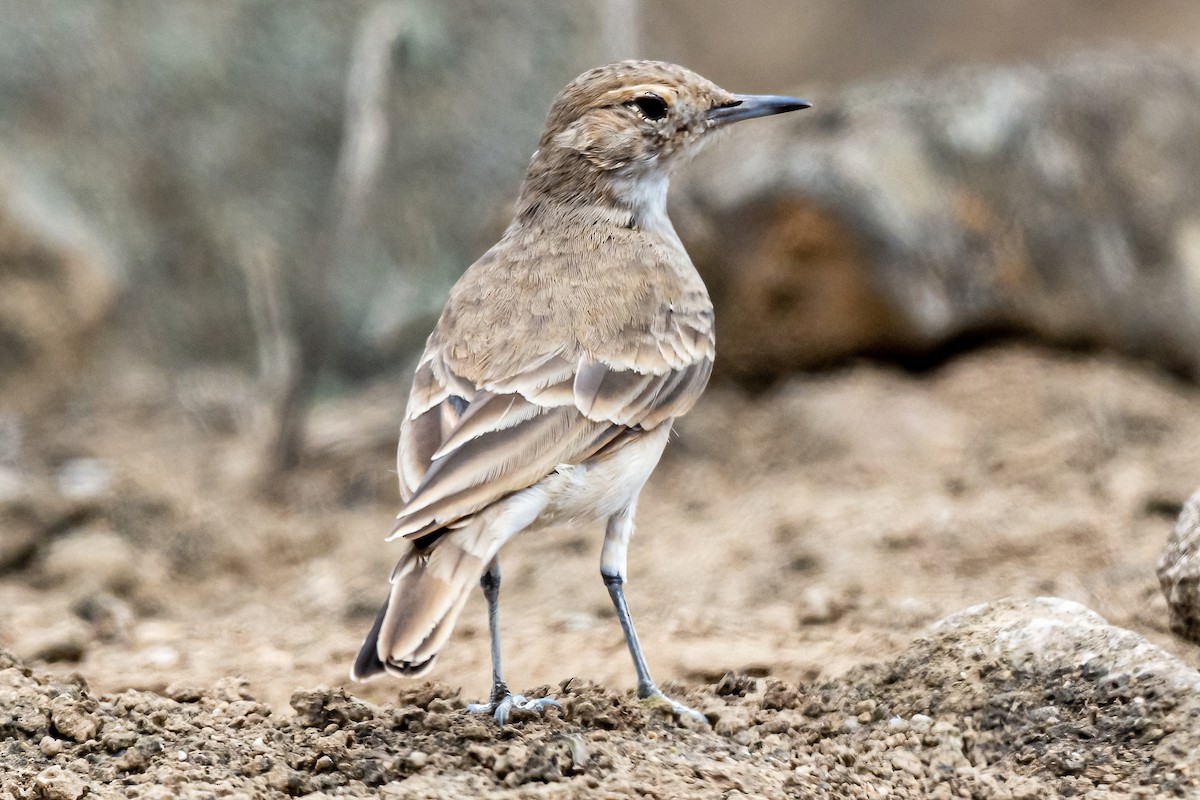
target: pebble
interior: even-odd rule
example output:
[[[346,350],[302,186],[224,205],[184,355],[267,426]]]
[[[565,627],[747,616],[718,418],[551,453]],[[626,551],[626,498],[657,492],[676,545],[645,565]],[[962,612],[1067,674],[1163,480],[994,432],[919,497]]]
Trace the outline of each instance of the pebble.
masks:
[[[33,783],[38,791],[37,796],[45,800],[77,800],[85,795],[89,790],[83,779],[79,776],[58,766],[52,766],[37,775]]]

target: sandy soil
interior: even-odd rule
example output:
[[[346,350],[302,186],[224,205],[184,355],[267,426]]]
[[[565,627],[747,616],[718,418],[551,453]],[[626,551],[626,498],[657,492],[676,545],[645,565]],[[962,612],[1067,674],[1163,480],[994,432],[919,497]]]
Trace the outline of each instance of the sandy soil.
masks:
[[[879,677],[930,622],[966,606],[1007,596],[1053,595],[1076,600],[1187,661],[1200,665],[1195,649],[1170,636],[1153,566],[1182,502],[1200,481],[1200,390],[1117,358],[1008,346],[974,353],[919,375],[868,363],[792,380],[756,398],[716,387],[685,421],[642,499],[627,594],[656,678],[715,716],[715,731],[692,731],[631,702],[632,669],[598,572],[600,530],[559,530],[518,539],[506,549],[502,606],[507,673],[512,685],[557,693],[566,709],[499,733],[456,710],[488,691],[487,629],[481,596],[473,599],[429,686],[388,681],[349,685],[345,673],[382,595],[393,555],[382,537],[396,508],[392,458],[402,390],[387,384],[317,410],[309,458],[301,471],[265,500],[254,482],[256,414],[247,388],[226,375],[163,376],[123,369],[27,425],[16,466],[0,474],[0,644],[33,670],[19,681],[30,697],[67,697],[130,723],[130,735],[107,723],[73,737],[33,712],[24,727],[0,720],[0,765],[61,781],[14,796],[68,796],[80,762],[116,781],[196,746],[187,736],[224,741],[204,780],[227,780],[229,791],[363,793],[384,783],[399,796],[461,796],[468,791],[522,792],[543,780],[580,796],[727,796],[808,792],[790,778],[829,738],[810,733],[842,724],[850,697],[916,713],[913,699]],[[1002,796],[995,781],[1048,769],[1037,754],[949,796]],[[968,716],[933,738],[1004,736]],[[1137,796],[1141,779],[1122,773],[1110,796]],[[915,788],[937,770],[924,761],[910,773]],[[852,750],[888,733],[871,725]],[[141,770],[123,770],[118,759],[145,760]],[[179,730],[165,735],[160,721],[179,717]],[[132,722],[158,714],[157,730]],[[616,774],[630,784],[619,792],[608,782]],[[828,706],[810,706],[827,685]],[[763,756],[760,740],[780,735]]]

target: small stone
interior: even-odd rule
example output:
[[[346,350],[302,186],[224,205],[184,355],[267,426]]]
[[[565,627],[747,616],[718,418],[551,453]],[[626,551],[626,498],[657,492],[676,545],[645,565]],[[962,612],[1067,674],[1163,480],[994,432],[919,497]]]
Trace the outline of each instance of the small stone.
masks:
[[[203,695],[203,691],[198,687],[186,684],[176,683],[172,683],[163,690],[163,694],[174,701],[181,703],[193,703],[199,701]]]
[[[582,735],[577,733],[566,736],[566,740],[572,767],[575,771],[580,771],[586,766],[590,759],[590,755],[585,741]]]
[[[317,773],[332,771],[334,768],[334,763],[331,757],[327,755],[323,755],[314,763],[314,771],[319,772]]]
[[[491,767],[495,762],[496,758],[494,750],[477,743],[468,746],[467,751],[467,755],[485,767]]]
[[[43,800],[77,800],[82,797],[88,792],[88,788],[81,777],[58,766],[52,766],[38,774],[34,781],[39,797]]]
[[[798,707],[801,697],[801,693],[796,687],[776,679],[768,678],[761,703],[764,709],[773,710],[784,710]]]
[[[940,783],[930,792],[925,796],[931,800],[952,800],[953,794],[949,783]]]
[[[419,770],[425,766],[429,761],[429,755],[421,751],[412,751],[407,757],[407,762],[410,767],[415,770]]]
[[[63,695],[52,700],[50,709],[51,721],[55,729],[64,736],[81,743],[96,738],[100,729],[100,720],[88,710],[87,703]]]
[[[524,744],[512,744],[504,752],[497,757],[492,769],[497,778],[503,778],[526,764],[529,757],[529,750]]]
[[[834,622],[842,617],[849,608],[849,604],[828,588],[820,585],[806,588],[801,597],[797,612],[797,616],[800,623],[806,625],[826,624]]]
[[[715,689],[716,694],[720,696],[733,696],[742,697],[757,690],[757,683],[755,679],[748,675],[736,672],[726,672],[717,685]]]
[[[39,750],[46,756],[52,758],[60,754],[63,749],[62,741],[48,735],[43,737],[39,743]]]
[[[137,743],[116,759],[113,765],[119,770],[125,772],[142,772],[148,767],[153,757],[164,750],[162,742],[157,736],[147,736],[139,739]]]
[[[748,728],[749,724],[750,710],[746,708],[731,707],[722,714],[713,727],[714,732],[722,736],[732,737]]]

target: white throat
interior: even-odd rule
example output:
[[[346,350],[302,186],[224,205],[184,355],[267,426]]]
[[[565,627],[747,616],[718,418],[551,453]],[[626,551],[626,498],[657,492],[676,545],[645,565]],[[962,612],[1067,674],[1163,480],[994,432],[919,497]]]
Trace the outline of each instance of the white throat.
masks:
[[[654,233],[682,246],[667,214],[667,202],[670,176],[668,170],[655,164],[648,168],[644,168],[621,175],[614,182],[619,197],[627,204],[640,228],[646,231]]]

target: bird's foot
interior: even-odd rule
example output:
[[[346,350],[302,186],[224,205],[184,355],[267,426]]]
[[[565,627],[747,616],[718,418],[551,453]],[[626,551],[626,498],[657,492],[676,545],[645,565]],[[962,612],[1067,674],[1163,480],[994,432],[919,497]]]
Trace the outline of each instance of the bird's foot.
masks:
[[[467,711],[474,714],[487,714],[493,716],[500,728],[504,727],[514,710],[539,713],[550,707],[556,707],[561,709],[561,705],[556,699],[549,697],[529,699],[519,694],[514,695],[505,687],[492,693],[492,698],[488,703],[468,704]]]
[[[642,704],[652,708],[658,708],[668,711],[677,717],[690,720],[705,726],[711,725],[706,716],[700,712],[668,697],[654,685],[639,690],[639,697]]]

